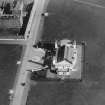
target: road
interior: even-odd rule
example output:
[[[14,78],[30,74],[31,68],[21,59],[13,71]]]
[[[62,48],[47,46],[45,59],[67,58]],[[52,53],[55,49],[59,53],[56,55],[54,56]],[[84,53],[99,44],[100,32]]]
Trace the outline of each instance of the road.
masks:
[[[39,32],[40,21],[42,16],[41,15],[43,12],[45,1],[46,0],[35,0],[34,6],[33,7],[35,11],[31,14],[35,14],[30,16],[34,16],[34,17],[30,24],[32,24],[31,28],[29,27],[26,31],[29,29],[32,29],[30,30],[29,39],[27,39],[28,42],[26,44],[26,51],[25,49],[22,63],[21,68],[18,75],[15,88],[14,90],[15,90],[14,94],[13,101],[11,101],[10,105],[25,105],[27,98],[28,93],[30,85],[29,84],[29,78],[30,72],[27,71],[28,67],[27,69],[28,62],[29,64],[28,60],[30,60],[30,52],[33,48],[32,47],[38,39],[38,34],[39,36],[38,32]],[[31,57],[33,56],[32,54]],[[38,53],[40,53],[39,51]],[[22,84],[23,82],[23,86]]]
[[[0,44],[5,44],[10,45],[8,44],[19,45],[26,45],[28,41],[24,39],[0,39]]]
[[[105,11],[104,7],[105,5],[105,1],[103,0],[81,0],[83,1],[87,1],[84,3],[79,2],[72,0],[51,0],[48,7],[48,11],[52,14],[47,18],[45,20],[44,28],[44,32],[42,38],[42,39],[47,40],[52,40],[66,38],[64,37],[71,39],[75,39],[79,41],[84,41],[88,44],[87,45],[85,49],[85,69],[83,73],[84,78],[82,79],[84,80],[80,83],[74,83],[70,82],[66,83],[50,82],[40,82],[36,85],[38,86],[31,85],[31,89],[27,103],[27,105],[79,105],[105,105],[105,48]],[[91,3],[94,3],[90,5],[89,4]]]

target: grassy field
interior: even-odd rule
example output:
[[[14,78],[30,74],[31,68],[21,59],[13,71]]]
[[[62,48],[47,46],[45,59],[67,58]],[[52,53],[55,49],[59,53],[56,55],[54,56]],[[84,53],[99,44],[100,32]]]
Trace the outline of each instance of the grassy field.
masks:
[[[9,89],[13,88],[13,85],[15,78],[18,67],[18,65],[16,64],[19,59],[20,61],[22,50],[22,46],[18,45],[0,45],[0,105],[9,105],[9,93],[8,95]]]
[[[38,85],[32,85],[29,94],[27,102],[27,105],[105,105],[105,83],[104,85],[105,79],[105,29],[105,8],[102,8],[98,6],[94,6],[82,3],[79,3],[72,0],[51,0],[48,7],[48,11],[49,11],[51,15],[45,19],[44,30],[42,37],[42,39],[47,40],[51,40],[60,39],[64,38],[75,39],[79,41],[84,41],[88,44],[87,45],[85,49],[85,68],[83,72],[83,81],[79,83],[74,82],[76,83],[68,82],[67,83],[61,82],[40,82],[36,84]],[[105,6],[105,4],[104,0],[93,0],[83,0],[86,1],[86,2],[100,4],[101,6]]]

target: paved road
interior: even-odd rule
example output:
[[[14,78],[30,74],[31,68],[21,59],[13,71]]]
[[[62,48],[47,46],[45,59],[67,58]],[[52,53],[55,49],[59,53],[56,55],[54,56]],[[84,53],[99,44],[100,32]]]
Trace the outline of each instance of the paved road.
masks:
[[[37,41],[38,37],[39,33],[38,35],[40,22],[41,18],[41,15],[43,11],[45,0],[35,0],[35,3],[33,7],[34,9],[32,10],[35,10],[33,14],[35,14],[30,16],[34,16],[32,23],[29,24],[33,24],[31,26],[30,35],[28,41],[26,45],[26,49],[23,57],[23,60],[20,71],[18,75],[18,78],[15,79],[19,79],[17,81],[14,95],[13,102],[12,101],[10,105],[25,105],[28,93],[29,87],[30,87],[29,84],[29,78],[30,72],[27,71],[28,60],[30,60],[30,50],[31,52],[33,44]],[[20,85],[23,83],[25,83],[25,85]],[[33,55],[31,55],[31,56],[35,56]]]
[[[23,39],[0,39],[0,44],[7,44],[7,45],[9,44],[18,45],[16,44],[21,45],[26,45],[28,41]]]
[[[105,1],[103,0],[81,0],[83,1],[90,2],[83,4],[85,3],[76,2],[72,0],[51,0],[49,5],[48,7],[48,11],[52,13],[47,19],[46,17],[45,23],[43,37],[41,38],[49,40],[60,39],[67,37],[68,38],[75,39],[81,41],[83,40],[87,42],[86,50],[85,58],[86,56],[86,61],[83,81],[80,83],[73,83],[71,82],[67,83],[63,83],[51,82],[53,83],[45,82],[46,83],[39,82],[37,86],[32,86],[32,88],[29,95],[28,104],[31,105],[82,105],[105,105],[105,49],[104,51],[105,45],[105,9],[103,6],[105,6]],[[88,4],[91,3],[95,3],[97,4],[95,7],[93,4],[91,5]],[[97,5],[101,5],[102,7],[102,8],[98,6]]]

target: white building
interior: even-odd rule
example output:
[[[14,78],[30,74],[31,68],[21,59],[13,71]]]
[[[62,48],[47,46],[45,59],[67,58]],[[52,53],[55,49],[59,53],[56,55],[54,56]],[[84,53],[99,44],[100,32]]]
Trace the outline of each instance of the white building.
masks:
[[[62,40],[60,44],[60,48],[59,46],[56,51],[56,57],[55,55],[54,60],[53,65],[54,63],[56,70],[57,68],[58,75],[63,76],[61,75],[65,76],[63,75],[68,76],[69,76],[71,72],[72,71],[74,66],[75,66],[77,58],[77,53],[76,42],[74,41],[72,42],[67,40],[66,42],[66,40]]]

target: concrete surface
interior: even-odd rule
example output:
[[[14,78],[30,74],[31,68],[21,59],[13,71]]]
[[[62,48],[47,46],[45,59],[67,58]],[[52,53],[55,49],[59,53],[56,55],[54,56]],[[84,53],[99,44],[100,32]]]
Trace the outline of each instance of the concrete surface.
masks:
[[[82,82],[80,83],[76,83],[69,82],[65,83],[61,82],[43,82],[39,82],[36,87],[36,84],[34,87],[34,82],[32,82],[32,87],[27,101],[27,105],[105,105],[105,48],[105,8],[102,8],[98,6],[92,6],[83,3],[79,3],[72,0],[51,0],[48,9],[49,13],[50,11],[50,16],[46,18],[45,23],[42,39],[51,40],[57,39],[68,38],[75,39],[81,41],[86,41],[87,45],[85,49],[85,68],[83,74],[84,77]],[[104,0],[83,0],[90,3],[95,3],[98,5],[105,6],[105,4]]]
[[[31,10],[36,10],[33,13],[34,19],[31,17],[30,17],[32,20],[30,24],[28,25],[31,26],[27,28],[26,31],[30,29],[30,33],[28,37],[28,41],[27,39],[28,42],[26,44],[26,50],[25,48],[24,53],[21,66],[20,69],[20,71],[18,73],[18,78],[16,78],[16,81],[14,94],[13,99],[10,103],[10,105],[25,105],[27,100],[28,92],[30,89],[30,83],[29,85],[30,81],[29,79],[30,75],[30,72],[26,70],[29,70],[30,68],[28,67],[32,65],[29,65],[29,60],[31,60],[35,55],[31,55],[34,54],[31,50],[33,50],[33,46],[38,39],[39,35],[38,37],[39,33],[39,27],[41,23],[40,21],[42,17],[41,15],[43,12],[43,11],[45,4],[45,0],[35,0],[35,2],[33,6],[33,9]],[[39,54],[38,50],[37,53],[35,50],[36,55],[38,55]]]

